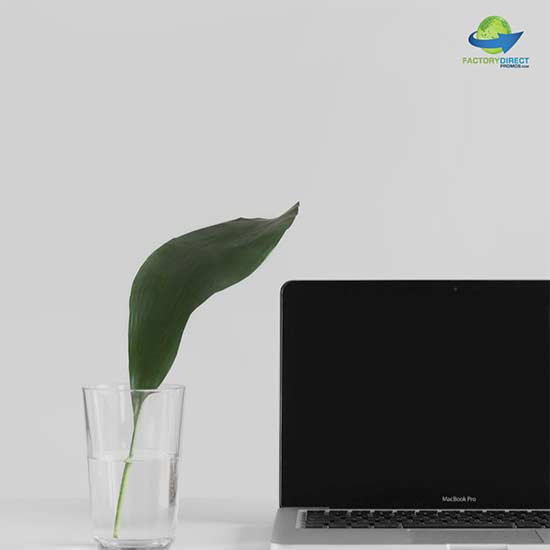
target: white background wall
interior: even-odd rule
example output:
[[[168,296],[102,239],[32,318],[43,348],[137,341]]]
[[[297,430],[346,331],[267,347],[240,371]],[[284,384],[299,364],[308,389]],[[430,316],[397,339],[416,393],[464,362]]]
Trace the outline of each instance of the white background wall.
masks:
[[[303,204],[298,220],[263,267],[245,282],[213,298],[194,314],[183,337],[180,354],[167,381],[188,385],[184,438],[184,494],[191,496],[274,495],[277,489],[278,339],[278,288],[290,278],[462,277],[547,277],[550,272],[547,149],[548,55],[546,5],[541,1],[409,2],[336,0],[130,1],[0,1],[0,338],[0,496],[85,496],[87,490],[81,384],[125,382],[127,303],[132,278],[144,258],[163,241],[189,230],[239,216],[275,216],[298,200]],[[486,15],[500,13],[525,34],[516,47],[517,55],[531,55],[533,67],[525,72],[461,66],[461,56],[481,54],[466,44],[466,37]]]

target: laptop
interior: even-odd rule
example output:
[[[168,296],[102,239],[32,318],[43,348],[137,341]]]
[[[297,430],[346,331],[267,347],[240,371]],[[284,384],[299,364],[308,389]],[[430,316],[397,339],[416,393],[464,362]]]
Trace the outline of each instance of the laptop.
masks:
[[[296,547],[417,545],[471,550],[482,546],[497,550],[550,544],[549,480],[550,460],[550,370],[549,281],[388,280],[384,281],[289,281],[281,290],[280,501],[272,537],[272,548]]]

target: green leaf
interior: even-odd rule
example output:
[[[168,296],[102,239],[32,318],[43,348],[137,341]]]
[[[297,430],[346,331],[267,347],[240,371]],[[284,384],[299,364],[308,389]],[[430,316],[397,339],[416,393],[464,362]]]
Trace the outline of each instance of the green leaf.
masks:
[[[153,389],[159,386],[169,371],[176,357],[183,331],[192,312],[212,295],[240,281],[257,269],[277,244],[298,213],[299,203],[276,219],[249,219],[241,218],[195,231],[169,241],[152,253],[140,268],[133,282],[130,299],[129,336],[129,360],[130,384],[133,389]]]

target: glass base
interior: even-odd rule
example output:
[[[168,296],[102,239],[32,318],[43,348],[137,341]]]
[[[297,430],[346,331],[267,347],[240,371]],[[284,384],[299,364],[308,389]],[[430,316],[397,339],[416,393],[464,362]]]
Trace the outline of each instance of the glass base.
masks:
[[[107,538],[95,536],[94,538],[100,550],[167,550],[171,545],[174,539],[170,537],[154,539],[140,539],[138,540]]]

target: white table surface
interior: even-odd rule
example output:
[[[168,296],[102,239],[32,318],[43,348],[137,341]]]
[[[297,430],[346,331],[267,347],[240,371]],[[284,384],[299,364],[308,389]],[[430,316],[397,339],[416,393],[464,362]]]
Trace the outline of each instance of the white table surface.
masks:
[[[184,499],[180,506],[178,527],[173,550],[190,549],[241,549],[245,550],[268,549],[273,521],[277,506],[274,500],[249,499],[245,500],[201,499]],[[14,550],[92,550],[96,547],[91,536],[91,529],[87,500],[52,500],[42,499],[25,500],[1,499],[0,504],[0,548]]]

